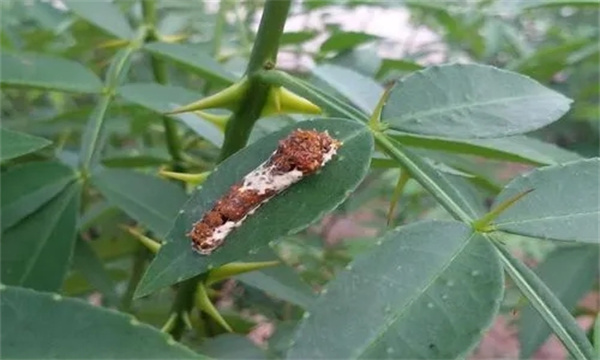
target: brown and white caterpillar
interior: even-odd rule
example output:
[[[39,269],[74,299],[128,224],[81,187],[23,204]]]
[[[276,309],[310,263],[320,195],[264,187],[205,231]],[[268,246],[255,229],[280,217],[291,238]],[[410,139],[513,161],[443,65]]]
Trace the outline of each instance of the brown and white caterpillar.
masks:
[[[289,136],[279,141],[278,147],[268,159],[245,176],[242,181],[232,186],[226,194],[217,201],[211,210],[204,214],[201,220],[193,224],[193,229],[186,235],[192,239],[192,249],[206,256],[222,245],[228,234],[241,225],[246,218],[253,213],[262,205],[304,177],[315,173],[333,158],[342,143],[332,137],[326,132],[319,132],[315,130],[298,130],[293,131]]]

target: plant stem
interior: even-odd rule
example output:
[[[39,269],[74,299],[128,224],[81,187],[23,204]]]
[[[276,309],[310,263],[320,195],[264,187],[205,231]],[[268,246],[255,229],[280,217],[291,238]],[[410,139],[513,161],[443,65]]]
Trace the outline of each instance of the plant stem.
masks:
[[[220,162],[246,145],[251,129],[258,118],[266,101],[270,85],[263,83],[254,74],[261,70],[265,64],[275,62],[279,41],[287,16],[291,0],[267,0],[259,28],[257,38],[246,73],[249,78],[250,86],[240,106],[229,121],[226,131],[224,144],[220,156]],[[176,313],[177,319],[170,333],[176,339],[180,339],[185,329],[185,323],[182,319],[182,314],[190,312],[194,305],[194,295],[203,274],[184,281],[178,285],[175,301],[172,306],[172,313]],[[152,66],[158,82],[162,81],[160,67]],[[145,13],[149,11],[147,7],[151,0],[143,0],[146,7]]]
[[[413,161],[400,149],[400,145],[395,144],[385,135],[378,131],[372,131],[376,144],[388,155],[402,165],[404,169],[408,171],[412,177],[424,187],[430,194],[434,196],[443,207],[457,220],[470,224],[473,220],[461,207],[454,199],[445,192],[435,180],[431,178],[419,168],[418,164]]]
[[[82,141],[82,146],[79,164],[81,171],[86,175],[90,167],[97,161],[101,148],[104,131],[104,121],[110,105],[116,93],[116,90],[120,83],[130,64],[131,56],[138,48],[138,41],[133,41],[129,46],[119,51],[112,59],[104,81],[105,83],[103,94],[90,116],[85,129]]]
[[[173,170],[178,171],[183,171],[182,160],[182,151],[181,142],[177,133],[177,127],[173,119],[163,115],[162,120],[165,133],[165,138],[168,151],[172,159],[173,165]],[[142,0],[142,10],[145,24],[147,28],[146,36],[144,42],[151,42],[159,40],[155,29],[156,13],[154,0]],[[150,61],[154,77],[157,83],[164,85],[168,84],[168,77],[166,64],[162,61],[151,55]]]
[[[240,13],[240,6],[244,4],[238,2],[235,6],[234,11],[236,16],[239,34],[239,37],[242,48],[242,52],[247,54],[250,50],[252,45],[250,36],[247,29],[247,24],[242,17]],[[249,14],[246,14],[246,19],[248,19]]]
[[[219,3],[219,9],[218,11],[213,34],[212,51],[213,58],[217,59],[219,56],[221,46],[224,24],[225,26],[226,14],[230,4],[230,0],[221,0]]]
[[[172,305],[171,311],[175,316],[175,322],[170,332],[176,340],[180,339],[187,325],[183,320],[184,313],[189,313],[193,308],[194,293],[198,282],[197,278],[191,278],[181,283],[177,289],[174,301]],[[172,159],[174,172],[184,172],[182,145],[177,133],[177,127],[173,119],[163,115],[162,119],[165,132],[165,138],[168,151]],[[156,17],[155,0],[142,0],[142,7],[143,16],[147,31],[144,42],[158,41],[155,25]],[[150,59],[154,77],[157,83],[164,85],[168,84],[168,78],[167,69],[165,63],[152,55]]]
[[[146,263],[149,253],[149,251],[142,245],[138,245],[138,248],[135,254],[132,267],[132,274],[127,285],[127,287],[121,301],[121,306],[122,310],[126,312],[130,312],[133,296],[146,267]]]
[[[280,39],[292,0],[267,0],[261,20],[255,42],[246,72],[249,82],[249,87],[239,107],[229,120],[226,130],[224,143],[220,155],[220,162],[245,146],[254,124],[260,116],[267,99],[270,86],[264,82],[256,75],[264,68],[275,64]]]
[[[171,308],[171,313],[176,314],[176,320],[174,325],[170,332],[175,340],[180,340],[186,328],[186,324],[183,319],[184,313],[188,313],[194,308],[194,297],[201,275],[200,275],[181,282],[178,286],[175,298]]]

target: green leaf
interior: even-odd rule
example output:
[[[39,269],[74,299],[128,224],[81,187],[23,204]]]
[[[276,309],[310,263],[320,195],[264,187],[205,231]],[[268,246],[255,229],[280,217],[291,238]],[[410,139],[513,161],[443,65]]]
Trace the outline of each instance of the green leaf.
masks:
[[[403,359],[459,358],[465,356],[476,343],[497,313],[503,292],[502,269],[492,246],[482,236],[472,232],[468,225],[456,222],[429,221],[398,228],[386,234],[372,250],[356,258],[346,269],[335,277],[304,315],[287,358],[338,359],[380,359],[384,358]]]
[[[379,39],[378,36],[360,32],[342,31],[344,32],[337,32],[333,34],[321,45],[320,50],[324,52],[335,52],[344,50],[355,47],[362,44]]]
[[[105,169],[92,174],[92,183],[99,190],[109,203],[119,207],[131,217],[148,228],[158,236],[163,237],[169,231],[178,212],[185,201],[186,196],[184,190],[175,184],[159,178],[130,170],[120,169]]]
[[[494,222],[495,229],[516,234],[555,240],[599,243],[599,230],[598,217],[600,213],[600,197],[598,185],[600,174],[600,159],[594,158],[541,168],[519,177],[511,181],[500,194],[494,202],[494,207],[519,193],[532,189],[533,191],[503,212]]]
[[[561,247],[551,252],[545,260],[537,267],[535,272],[568,310],[572,311],[579,300],[591,290],[597,279],[597,270],[599,258],[599,246],[589,245],[573,247]],[[527,306],[519,316],[519,337],[521,358],[530,358],[533,354],[544,342],[551,333],[550,328],[532,306]]]
[[[300,31],[296,32],[287,32],[282,34],[280,40],[280,46],[300,44],[312,39],[318,35],[318,33],[314,31]]]
[[[0,184],[2,195],[0,198],[1,218],[2,231],[7,229],[38,209],[57,195],[70,183],[75,180],[76,176],[72,169],[65,165],[55,162],[31,162],[14,167],[7,171],[2,173],[0,177]]]
[[[243,274],[236,277],[239,280],[249,285],[259,289],[271,295],[302,307],[307,308],[314,300],[314,295],[311,288],[306,284],[294,270],[287,266],[283,265],[278,267],[269,268]]]
[[[543,82],[550,82],[555,74],[574,64],[569,64],[568,59],[584,47],[591,40],[585,39],[576,39],[571,41],[565,42],[558,45],[541,47],[524,57],[518,59],[507,65],[509,69],[529,76]],[[597,46],[597,41],[592,40],[593,44]]]
[[[568,311],[560,301],[548,287],[524,264],[513,256],[501,245],[495,241],[492,241],[496,248],[504,265],[504,269],[521,291],[528,299],[532,305],[544,319],[575,359],[593,359],[593,349],[582,330]]]
[[[600,6],[599,0],[532,0],[534,1],[528,0],[530,1],[521,1],[518,6],[523,10],[534,9],[548,7],[552,7],[575,6],[582,7],[587,6],[596,7]]]
[[[339,205],[356,187],[366,174],[373,145],[369,130],[362,125],[351,121],[335,119],[318,119],[299,123],[267,136],[240,151],[222,163],[218,167],[184,206],[167,238],[167,243],[162,246],[136,291],[137,296],[143,296],[161,288],[194,276],[205,271],[210,267],[215,267],[234,261],[243,261],[250,255],[256,253],[272,241],[284,235],[300,231]],[[225,194],[233,184],[241,180],[245,175],[267,159],[277,146],[278,140],[286,136],[295,128],[326,130],[334,137],[344,142],[337,155],[320,173],[304,179],[262,206],[256,213],[245,220],[242,226],[229,235],[224,245],[209,256],[202,256],[192,250],[190,240],[186,235],[193,223],[199,220],[205,212],[211,209],[215,201]]]
[[[96,0],[92,1],[70,0],[65,0],[64,2],[70,10],[90,23],[105,31],[107,33],[123,39],[131,39],[134,33],[127,19],[118,6],[109,0]]]
[[[377,78],[385,77],[388,73],[392,73],[396,71],[403,72],[412,72],[422,70],[423,66],[411,61],[395,59],[382,59],[382,63],[379,69],[377,74]]]
[[[126,100],[161,114],[171,110],[175,107],[196,101],[201,98],[201,95],[184,88],[173,86],[162,85],[154,83],[138,83],[136,84],[128,84],[118,88],[118,94]],[[221,130],[213,124],[192,113],[172,115],[169,116],[179,120],[196,133],[212,143],[217,147],[221,147],[224,138]]]
[[[218,82],[225,85],[229,85],[233,83],[237,80],[235,76],[230,73],[208,54],[200,48],[196,48],[191,45],[174,44],[170,43],[155,42],[145,45],[144,49],[150,52],[154,55],[158,57],[173,61],[196,73],[210,81]]]
[[[360,109],[367,114],[371,114],[375,108],[384,91],[382,86],[375,81],[355,71],[338,66],[326,64],[317,67],[313,70],[313,74],[318,78],[326,83],[339,93],[348,99]]]
[[[0,161],[4,161],[24,155],[38,150],[47,146],[52,143],[52,142],[43,138],[32,136],[26,133],[16,132],[2,128],[0,128]]]
[[[4,51],[0,55],[0,82],[2,85],[15,86],[20,86],[48,90],[88,93],[101,93],[103,88],[102,83],[98,77],[89,70],[78,63],[70,60],[31,53],[11,53]]]
[[[63,190],[60,194],[37,211],[4,233],[1,240],[2,247],[0,268],[3,283],[50,291],[59,289],[68,269],[73,250],[80,193],[81,188],[80,184],[73,184]]]
[[[367,47],[365,48],[360,48],[350,49],[339,53],[334,57],[328,60],[331,64],[351,69],[369,77],[371,79],[380,67],[382,62],[375,47]]]
[[[456,138],[479,138],[500,137],[532,131],[557,120],[568,111],[571,100],[556,92],[544,87],[528,77],[489,66],[456,64],[452,65],[436,66],[417,72],[400,81],[392,90],[389,98],[383,109],[382,118],[393,129],[410,133]]]
[[[536,139],[520,135],[502,138],[492,139],[452,139],[429,136],[421,136],[403,133],[399,134],[393,133],[392,137],[402,144],[407,146],[480,156],[491,159],[495,159],[514,162],[527,163],[537,165],[551,165],[581,159],[579,155],[558,147],[552,144],[543,142]]]
[[[204,358],[195,353],[149,325],[143,324],[131,316],[111,310],[91,305],[78,299],[64,298],[57,294],[43,293],[16,287],[2,285],[1,292],[2,327],[7,330],[0,339],[2,358],[21,359],[41,358],[46,359],[174,359]]]
[[[100,291],[109,305],[115,306],[119,306],[119,298],[115,290],[115,285],[102,261],[88,242],[80,238],[76,241],[73,259],[73,268],[81,274],[91,286],[95,290]]]

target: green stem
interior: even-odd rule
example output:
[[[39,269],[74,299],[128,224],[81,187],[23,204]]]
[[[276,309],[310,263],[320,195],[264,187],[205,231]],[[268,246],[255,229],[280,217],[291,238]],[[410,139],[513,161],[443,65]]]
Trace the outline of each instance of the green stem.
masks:
[[[217,59],[219,56],[222,41],[223,29],[225,24],[226,14],[230,4],[230,0],[222,0],[219,4],[219,10],[217,14],[217,18],[215,22],[215,26],[213,34],[212,51],[213,58]]]
[[[297,78],[279,70],[264,70],[257,73],[263,82],[277,86],[283,86],[297,94],[307,99],[316,104],[331,116],[351,119],[361,122],[367,122],[369,118],[368,116],[352,106],[320,90],[311,84]]]
[[[421,184],[429,193],[433,195],[444,208],[455,218],[460,221],[470,224],[473,219],[463,210],[459,204],[454,201],[435,181],[420,169],[418,165],[414,162],[399,149],[399,145],[395,144],[382,133],[377,131],[372,131],[376,144],[380,146],[384,152],[403,166],[410,173],[411,177]]]
[[[247,28],[247,24],[242,17],[240,13],[240,6],[245,5],[244,3],[240,3],[236,3],[234,11],[236,16],[236,22],[238,26],[239,36],[242,48],[242,53],[247,54],[249,53],[251,46],[251,39]],[[246,20],[250,14],[246,14]]]
[[[163,116],[162,120],[165,133],[165,137],[167,148],[173,162],[173,170],[178,171],[183,171],[182,160],[182,151],[181,142],[177,133],[177,127],[173,119]],[[142,0],[142,10],[145,24],[147,28],[146,36],[143,42],[151,42],[159,40],[155,29],[156,13],[154,0]],[[154,77],[157,83],[164,85],[168,84],[168,76],[166,64],[152,55],[150,59]]]
[[[194,306],[195,293],[199,282],[201,280],[200,275],[186,280],[179,284],[173,304],[170,312],[176,314],[176,321],[171,330],[170,333],[175,340],[180,340],[187,326],[183,319],[184,313],[190,313]]]
[[[249,82],[248,89],[238,108],[229,120],[226,130],[224,143],[220,155],[220,162],[245,146],[255,122],[257,121],[267,100],[270,85],[260,80],[257,74],[264,68],[275,64],[280,39],[292,0],[267,0],[261,20],[255,42],[246,72]]]
[[[138,244],[138,248],[135,254],[132,267],[132,273],[121,301],[121,306],[122,310],[126,312],[130,312],[134,294],[137,287],[144,273],[146,266],[146,262],[148,258],[149,252],[144,246]]]
[[[193,308],[194,295],[198,281],[195,277],[181,283],[176,292],[175,299],[172,305],[171,312],[175,316],[174,323],[170,332],[175,339],[179,340],[183,334],[186,328],[183,314],[189,313]],[[180,172],[184,171],[182,144],[177,133],[177,127],[173,119],[163,115],[162,120],[165,131],[165,137],[167,148],[173,162],[173,170]],[[158,37],[155,29],[156,13],[154,0],[142,0],[142,10],[145,24],[148,30],[144,42],[158,41]],[[168,76],[166,64],[158,58],[152,56],[150,59],[154,77],[157,83],[165,85],[168,83]]]

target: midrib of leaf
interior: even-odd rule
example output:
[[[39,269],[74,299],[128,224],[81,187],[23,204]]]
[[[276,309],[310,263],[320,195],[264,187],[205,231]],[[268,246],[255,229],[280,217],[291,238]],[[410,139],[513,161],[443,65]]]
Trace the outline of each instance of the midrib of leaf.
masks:
[[[404,116],[399,116],[397,119],[401,121],[426,117],[428,116],[442,114],[449,111],[458,110],[468,108],[473,108],[490,105],[499,104],[503,104],[508,103],[512,101],[516,101],[537,98],[545,98],[549,95],[529,95],[527,96],[522,96],[516,97],[516,96],[484,101],[468,103],[461,103],[457,105],[450,106],[444,107],[440,107],[430,110],[413,112],[408,114]]]
[[[40,241],[33,254],[30,258],[27,266],[20,279],[19,278],[19,283],[23,283],[26,278],[28,277],[34,266],[40,256],[42,251],[46,245],[48,240],[53,232],[56,225],[60,218],[63,214],[65,209],[69,206],[76,189],[74,185],[72,188],[67,188],[60,194],[57,196],[64,196],[61,206],[57,212],[53,214],[51,225],[47,227],[48,232],[44,236],[42,241]],[[43,209],[40,211],[44,211]]]
[[[585,335],[574,321],[575,320],[564,323],[556,316],[555,310],[562,317],[569,319],[571,315],[554,295],[539,278],[524,265],[520,265],[516,261],[513,265],[512,257],[502,245],[498,244],[497,240],[490,238],[491,242],[497,250],[505,269],[519,288],[526,296],[534,307],[552,329],[575,359],[593,359],[593,349],[589,343]],[[537,286],[541,292],[533,288],[528,278],[529,275],[533,281],[537,282]],[[528,275],[523,275],[529,272]]]
[[[472,232],[469,236],[448,261],[441,267],[439,271],[432,276],[430,280],[406,305],[400,312],[396,313],[394,317],[382,327],[378,333],[370,341],[366,342],[367,346],[359,350],[354,358],[357,358],[364,353],[384,336],[386,331],[405,315],[412,305],[424,295],[435,282],[447,269],[469,244],[472,239],[477,233]]]
[[[540,221],[550,220],[563,219],[574,218],[572,217],[600,214],[600,212],[596,211],[592,211],[588,212],[572,213],[536,218],[531,218],[527,219],[502,222],[496,222],[495,225],[503,225],[520,224],[533,222]]]

